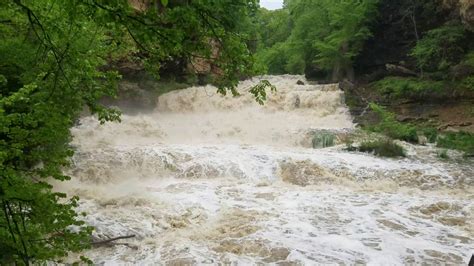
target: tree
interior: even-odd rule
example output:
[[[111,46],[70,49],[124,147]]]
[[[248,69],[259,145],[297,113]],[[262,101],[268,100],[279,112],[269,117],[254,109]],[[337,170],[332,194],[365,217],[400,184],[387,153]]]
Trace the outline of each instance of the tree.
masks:
[[[262,21],[266,26],[269,33],[264,30],[262,36],[266,36],[275,33],[274,37],[279,37],[277,42],[264,42],[266,47],[259,54],[263,61],[269,65],[268,70],[272,73],[279,73],[283,72],[296,74],[300,73],[309,72],[313,69],[317,69],[332,73],[331,81],[337,81],[347,78],[353,79],[352,65],[354,58],[361,50],[365,41],[371,34],[368,25],[376,16],[377,0],[353,0],[349,1],[341,0],[286,0],[283,10],[275,11],[262,17]],[[284,25],[288,25],[287,37],[284,41],[280,31],[275,30],[273,25],[282,25],[280,28],[286,29]],[[280,22],[276,24],[265,18],[269,16]],[[279,16],[283,14],[289,14],[287,18]]]
[[[21,264],[38,263],[59,258],[71,251],[77,251],[89,247],[91,228],[84,224],[74,209],[78,203],[77,197],[68,198],[65,194],[52,191],[47,179],[68,180],[61,170],[69,165],[69,158],[73,153],[73,148],[68,145],[71,138],[69,129],[75,122],[84,106],[88,106],[91,112],[97,114],[100,122],[120,120],[120,112],[97,104],[97,100],[106,95],[114,95],[120,75],[110,67],[117,59],[137,60],[143,63],[149,71],[156,74],[161,62],[176,57],[191,59],[197,57],[213,59],[223,73],[214,81],[223,94],[228,88],[233,92],[240,76],[254,73],[254,61],[239,29],[239,21],[257,7],[257,1],[237,0],[212,1],[208,0],[184,1],[141,1],[142,5],[134,8],[125,0],[110,1],[102,0],[10,0],[0,2],[0,215],[0,264],[14,263]],[[211,58],[213,40],[219,44],[219,57]],[[256,96],[263,92],[260,88],[255,90]]]
[[[416,58],[418,67],[422,70],[433,71],[445,71],[460,60],[465,51],[465,50],[462,44],[466,36],[466,31],[462,25],[449,25],[449,24],[428,31],[416,44],[410,55]]]
[[[327,14],[329,23],[329,34],[321,37],[314,42],[314,46],[317,52],[315,62],[324,69],[332,71],[332,81],[339,81],[345,78],[354,79],[354,76],[352,64],[354,59],[362,49],[365,41],[372,34],[367,26],[375,17],[377,0],[349,1],[340,0],[338,1],[323,1],[321,5]]]

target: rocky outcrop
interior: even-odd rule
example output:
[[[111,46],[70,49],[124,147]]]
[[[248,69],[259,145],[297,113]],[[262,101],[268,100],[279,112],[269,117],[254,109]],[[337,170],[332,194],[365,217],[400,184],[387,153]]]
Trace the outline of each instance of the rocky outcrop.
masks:
[[[460,12],[464,22],[468,25],[471,30],[474,31],[474,1],[472,0],[461,0],[461,7]]]
[[[150,5],[150,1],[148,0],[128,0],[129,3],[132,8],[138,11],[142,12],[148,9]]]
[[[462,20],[465,25],[472,31],[474,31],[474,0],[443,0],[443,6],[448,9],[454,10],[458,13]]]
[[[219,43],[213,39],[209,41],[211,52],[210,57],[198,56],[193,56],[188,64],[188,72],[198,74],[205,75],[220,76],[224,74],[221,68],[219,68],[215,62],[219,58],[221,49]]]
[[[472,115],[474,103],[474,93],[460,95],[455,95],[455,91],[451,91],[438,95],[432,95],[421,100],[406,98],[394,99],[381,94],[377,91],[366,86],[358,86],[353,89],[345,91],[345,99],[355,123],[363,126],[372,125],[378,122],[379,118],[369,107],[369,102],[375,102],[384,106],[391,112],[395,113],[398,121],[429,125],[434,127],[441,131],[462,131],[474,133],[474,116]]]

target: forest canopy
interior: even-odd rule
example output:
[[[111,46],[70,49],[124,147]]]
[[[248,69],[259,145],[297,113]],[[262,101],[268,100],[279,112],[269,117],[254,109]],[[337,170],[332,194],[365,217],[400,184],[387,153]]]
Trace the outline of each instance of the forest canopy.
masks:
[[[257,56],[270,73],[277,74],[289,73],[296,74],[304,73],[313,69],[317,69],[331,73],[331,80],[336,81],[348,76],[353,78],[354,73],[352,67],[354,59],[362,49],[364,42],[371,34],[369,27],[370,23],[376,18],[377,6],[377,0],[346,1],[342,0],[333,1],[327,0],[287,0],[283,9],[276,11],[261,10],[259,14],[261,18],[260,27],[262,42]]]
[[[406,73],[379,73],[383,76],[406,74],[428,81],[437,81],[460,80],[459,86],[472,87],[472,66],[469,60],[472,49],[473,35],[468,23],[464,22],[457,9],[440,0],[425,0],[421,1],[401,0],[392,1],[382,0],[333,1],[319,0],[285,0],[283,9],[272,11],[261,9],[257,14],[260,40],[256,55],[259,63],[271,74],[305,74],[309,77],[320,81],[331,82],[360,79],[362,74],[404,69]],[[386,65],[399,66],[388,70]],[[379,79],[381,75],[377,75],[375,79]]]

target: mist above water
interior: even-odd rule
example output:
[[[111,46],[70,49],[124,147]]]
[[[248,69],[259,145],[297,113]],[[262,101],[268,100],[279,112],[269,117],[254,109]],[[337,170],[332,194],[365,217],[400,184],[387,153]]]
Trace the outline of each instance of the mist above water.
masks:
[[[311,138],[315,131],[323,129],[337,133],[351,131],[355,126],[344,102],[344,95],[337,85],[311,85],[301,76],[263,76],[278,88],[276,93],[270,93],[265,106],[258,105],[248,91],[259,79],[243,81],[239,86],[240,97],[217,95],[215,87],[194,87],[165,94],[158,99],[156,109],[152,113],[122,116],[123,122],[101,125],[92,117],[83,118],[79,126],[73,129],[75,147],[74,166],[70,171],[74,181],[56,185],[60,189],[81,196],[80,210],[88,213],[87,222],[96,227],[95,237],[104,238],[130,234],[138,236],[123,245],[93,249],[86,254],[97,263],[114,264],[154,264],[158,262],[179,265],[229,263],[247,264],[262,263],[285,263],[290,265],[324,263],[410,264],[423,262],[465,264],[473,250],[473,171],[469,166],[445,163],[432,158],[420,160],[416,153],[430,153],[433,148],[408,146],[410,156],[406,159],[381,159],[368,154],[351,153],[343,150],[343,145],[319,150],[311,148]],[[298,80],[304,81],[305,85],[297,85]]]
[[[230,95],[224,96],[216,93],[216,88],[211,86],[203,87],[194,87],[183,90],[174,91],[164,95],[157,99],[157,106],[154,112],[141,115],[123,115],[121,124],[109,123],[103,126],[97,124],[95,118],[91,117],[83,119],[80,126],[75,129],[75,144],[79,146],[124,145],[146,145],[159,143],[170,144],[246,144],[281,146],[300,146],[305,134],[310,130],[318,128],[333,129],[353,128],[352,120],[348,111],[344,105],[343,92],[339,90],[337,84],[323,85],[297,85],[297,80],[304,80],[303,76],[266,76],[279,90],[274,93],[269,93],[268,98],[264,106],[260,106],[249,92],[250,88],[257,83],[257,79],[242,82],[239,86],[240,96],[234,98]]]

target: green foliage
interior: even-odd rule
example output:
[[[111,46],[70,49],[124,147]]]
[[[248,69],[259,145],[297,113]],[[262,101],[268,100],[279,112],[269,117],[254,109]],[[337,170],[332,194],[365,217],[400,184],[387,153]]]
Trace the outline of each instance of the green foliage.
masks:
[[[442,159],[449,159],[449,157],[446,149],[441,149],[443,150],[440,150],[437,152],[437,156]]]
[[[424,35],[422,39],[417,42],[410,55],[416,58],[418,65],[421,69],[433,71],[440,70],[446,70],[455,63],[459,61],[459,56],[464,53],[462,42],[465,36],[465,28],[461,25],[444,25],[444,26],[430,30]]]
[[[436,128],[428,126],[418,126],[418,127],[417,131],[419,135],[424,136],[426,137],[429,143],[434,143],[437,141],[438,135],[438,131]]]
[[[342,0],[338,1],[322,1],[321,5],[325,10],[327,18],[325,18],[329,23],[329,31],[325,34],[318,36],[319,38],[314,41],[314,47],[316,51],[315,63],[322,68],[333,72],[333,80],[341,80],[342,76],[342,71],[347,71],[348,68],[352,69],[352,64],[353,60],[362,49],[366,39],[371,36],[371,32],[367,26],[375,16],[377,4],[376,0],[354,1],[347,1]]]
[[[260,65],[264,66],[266,72],[273,74],[284,74],[288,72],[286,69],[286,65],[288,61],[287,54],[288,56],[286,44],[282,43],[279,43],[267,49],[263,49],[259,51],[256,55],[258,61]]]
[[[388,77],[373,83],[374,87],[383,94],[393,98],[408,97],[422,97],[433,93],[442,91],[446,84],[442,81],[437,81],[425,80],[416,78],[392,77]]]
[[[310,68],[317,68],[332,71],[336,79],[341,79],[343,74],[351,75],[352,63],[354,58],[361,50],[364,42],[370,35],[370,31],[367,25],[374,19],[377,5],[377,0],[348,1],[340,0],[309,0],[305,1],[297,0],[285,1],[285,7],[281,10],[271,12],[266,10],[260,14],[259,19],[262,25],[260,29],[262,42],[258,56],[259,60],[268,66],[268,72],[272,74],[288,73],[299,74]]]
[[[385,108],[374,103],[370,103],[370,108],[379,115],[381,121],[377,124],[367,128],[371,131],[381,133],[391,138],[396,139],[417,143],[418,139],[417,132],[417,128],[410,124],[405,124],[401,123],[396,120],[395,114],[388,112]]]
[[[290,22],[290,14],[288,9],[282,9],[271,11],[264,9],[259,9],[256,20],[259,34],[260,42],[261,47],[271,47],[276,44],[283,42],[287,39],[290,34],[291,29]]]
[[[474,91],[474,74],[472,74],[462,79],[459,83],[461,88]],[[465,55],[463,61],[460,63],[470,68],[474,69],[474,51],[470,51]]]
[[[257,1],[232,0],[209,3],[208,1],[160,1],[145,11],[140,12],[130,7],[128,1],[78,0],[14,0],[0,2],[0,214],[0,264],[43,264],[88,247],[92,228],[86,226],[74,209],[78,203],[78,199],[53,191],[48,179],[69,180],[61,171],[69,164],[73,151],[68,144],[71,138],[70,130],[85,105],[103,122],[120,119],[120,112],[97,104],[97,100],[105,96],[114,96],[120,75],[111,68],[116,60],[139,61],[153,74],[157,74],[162,62],[174,58],[193,58],[202,57],[212,60],[224,74],[214,81],[224,94],[228,88],[232,91],[242,75],[249,75],[255,71],[254,60],[240,31],[242,23],[257,6]],[[220,49],[218,58],[212,58],[213,46],[211,40],[215,40]],[[260,88],[255,95],[263,100],[265,95]]]
[[[391,138],[416,143],[419,135],[425,136],[429,142],[433,143],[436,142],[438,147],[459,150],[465,152],[468,157],[474,155],[474,134],[466,132],[450,132],[439,134],[435,128],[429,127],[418,127],[409,123],[401,123],[397,121],[394,114],[389,112],[384,108],[371,102],[370,106],[380,117],[380,122],[375,125],[367,127],[368,130],[375,132],[381,133]]]
[[[469,66],[474,67],[474,51],[471,51],[465,55],[464,58],[463,63]]]
[[[276,87],[273,85],[267,80],[262,80],[255,86],[250,89],[250,93],[254,96],[257,102],[261,105],[263,105],[267,98],[267,95],[266,88],[270,88],[271,93],[276,91]]]
[[[406,156],[403,147],[388,139],[384,139],[386,140],[379,140],[362,142],[359,147],[358,150],[361,152],[365,152],[372,153],[378,156],[387,157],[404,157]]]
[[[462,80],[460,83],[461,88],[474,91],[474,75],[471,75]]]
[[[439,137],[437,142],[437,146],[442,148],[455,149],[465,152],[467,156],[474,156],[474,134],[466,132],[448,132],[450,133],[445,133]]]

